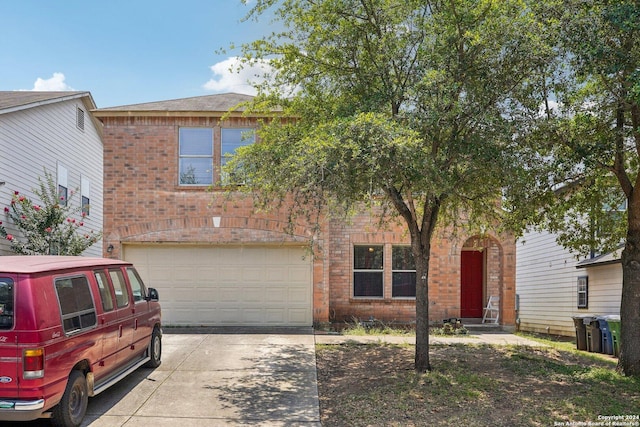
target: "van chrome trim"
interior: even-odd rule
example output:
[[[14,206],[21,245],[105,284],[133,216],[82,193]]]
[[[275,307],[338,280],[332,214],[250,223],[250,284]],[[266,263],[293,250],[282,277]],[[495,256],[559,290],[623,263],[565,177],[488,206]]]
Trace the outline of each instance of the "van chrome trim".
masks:
[[[11,409],[17,411],[36,411],[44,408],[45,400],[43,399],[39,399],[32,401],[8,400],[0,400],[0,410],[4,410]]]
[[[145,356],[137,362],[120,372],[115,376],[110,378],[105,382],[100,384],[91,391],[89,391],[89,396],[94,396],[104,391],[131,373],[139,368],[150,360],[150,356]]]

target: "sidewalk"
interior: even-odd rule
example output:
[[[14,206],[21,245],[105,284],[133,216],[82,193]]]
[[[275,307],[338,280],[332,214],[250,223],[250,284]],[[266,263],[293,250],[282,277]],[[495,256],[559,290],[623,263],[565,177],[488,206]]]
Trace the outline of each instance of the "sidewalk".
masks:
[[[433,345],[442,345],[461,344],[480,345],[484,344],[499,345],[516,345],[538,347],[545,347],[546,345],[536,341],[505,332],[471,332],[470,334],[462,336],[429,336],[429,343]],[[327,334],[315,332],[315,344],[333,344],[356,343],[360,344],[375,343],[404,344],[415,345],[415,336],[375,335],[342,335],[329,333]]]

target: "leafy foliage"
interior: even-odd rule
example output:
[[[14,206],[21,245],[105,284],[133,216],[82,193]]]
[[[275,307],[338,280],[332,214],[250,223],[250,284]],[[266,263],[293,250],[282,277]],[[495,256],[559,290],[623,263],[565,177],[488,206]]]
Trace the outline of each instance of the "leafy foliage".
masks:
[[[559,234],[558,242],[582,256],[619,250],[624,242],[622,254],[623,281],[621,310],[623,350],[620,359],[620,369],[629,375],[640,376],[640,312],[636,309],[640,304],[640,278],[637,267],[640,263],[640,179],[638,172],[640,147],[640,101],[638,97],[640,52],[640,5],[637,1],[575,0],[567,1],[550,0],[532,3],[542,27],[548,29],[550,43],[558,54],[547,66],[546,103],[556,103],[557,108],[546,110],[544,118],[522,132],[520,143],[531,150],[529,156],[522,156],[527,182],[515,180],[509,191],[513,214],[542,228],[547,228]]]
[[[488,224],[497,225],[499,192],[508,180],[507,172],[517,159],[513,137],[525,110],[537,104],[529,81],[545,66],[550,52],[537,36],[536,22],[521,0],[488,1],[484,0],[444,1],[404,0],[257,0],[248,18],[254,18],[274,9],[283,31],[244,46],[245,63],[268,62],[275,72],[259,86],[260,95],[246,110],[271,117],[273,110],[281,113],[262,124],[259,143],[241,149],[228,167],[246,175],[245,189],[252,192],[263,208],[286,204],[293,222],[299,216],[318,224],[321,216],[349,213],[368,205],[376,208],[382,221],[392,214],[406,223],[416,265],[416,311],[417,331],[416,370],[428,370],[428,270],[431,242],[436,227],[460,223],[461,218],[468,229],[482,230]]]
[[[9,234],[0,221],[0,236],[10,241],[12,252],[23,255],[79,255],[101,238],[101,233],[87,232],[82,234],[79,229],[84,226],[84,213],[81,214],[79,219],[74,218],[74,212],[70,202],[64,203],[59,198],[57,188],[51,175],[45,172],[45,181],[39,179],[39,189],[34,189],[34,193],[43,204],[37,204],[27,197],[15,192],[9,207],[5,207],[4,212],[20,231],[22,236],[16,236]]]

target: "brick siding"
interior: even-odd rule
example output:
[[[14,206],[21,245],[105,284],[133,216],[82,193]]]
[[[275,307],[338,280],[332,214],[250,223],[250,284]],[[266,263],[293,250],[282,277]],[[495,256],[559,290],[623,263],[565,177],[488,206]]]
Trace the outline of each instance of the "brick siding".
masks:
[[[211,191],[205,187],[190,188],[178,185],[178,130],[180,126],[214,128],[214,137],[219,139],[221,127],[247,128],[256,126],[256,119],[231,117],[220,123],[220,117],[156,116],[101,117],[104,127],[104,255],[118,259],[122,254],[122,243],[276,244],[287,243],[308,244],[313,231],[303,224],[296,226],[292,235],[287,233],[287,217],[285,211],[255,212],[251,200],[244,195],[229,199],[225,191]],[[401,224],[390,220],[383,230],[378,229],[376,216],[364,211],[350,221],[334,220],[325,225],[317,245],[313,263],[313,316],[316,323],[374,318],[387,321],[412,322],[415,318],[415,303],[410,299],[391,299],[391,268],[386,268],[384,274],[384,297],[380,299],[353,298],[353,244],[384,244],[384,266],[391,266],[391,247],[396,244],[409,244],[408,236]],[[436,322],[448,317],[458,317],[460,312],[460,252],[471,237],[458,233],[454,236],[444,233],[433,242],[429,276],[430,320]],[[486,256],[485,286],[487,295],[501,295],[501,323],[512,326],[515,321],[515,242],[510,236],[493,236],[482,240]],[[220,164],[220,150],[214,150],[214,164]],[[222,217],[219,228],[213,225],[213,216]]]

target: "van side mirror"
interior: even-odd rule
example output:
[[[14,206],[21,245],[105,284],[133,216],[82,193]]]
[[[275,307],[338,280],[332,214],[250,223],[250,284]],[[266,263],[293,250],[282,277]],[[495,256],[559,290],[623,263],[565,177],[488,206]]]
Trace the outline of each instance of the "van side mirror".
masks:
[[[158,291],[154,288],[148,288],[148,294],[146,298],[147,301],[157,301],[159,300],[159,296]]]

